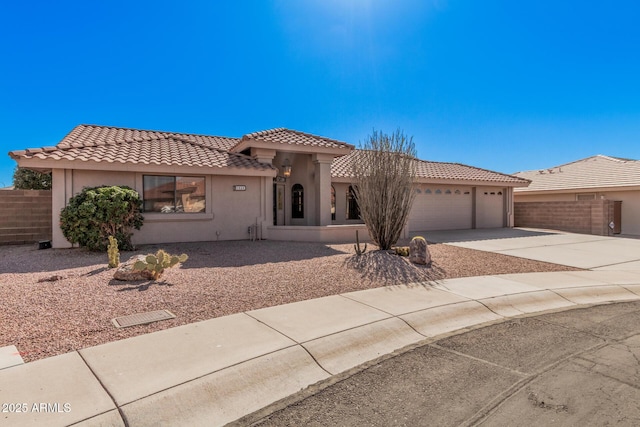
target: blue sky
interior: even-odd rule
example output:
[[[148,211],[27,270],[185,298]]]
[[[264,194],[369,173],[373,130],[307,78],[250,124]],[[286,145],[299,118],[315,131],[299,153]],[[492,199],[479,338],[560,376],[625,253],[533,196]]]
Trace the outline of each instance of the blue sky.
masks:
[[[10,185],[15,163],[5,154],[10,150],[54,145],[79,123],[231,136],[277,127],[286,127],[358,144],[374,129],[391,132],[399,127],[413,137],[421,159],[459,162],[507,173],[549,167],[596,154],[640,159],[640,6],[634,1],[552,1],[340,0],[130,1],[89,2],[3,1],[0,12],[0,186]]]

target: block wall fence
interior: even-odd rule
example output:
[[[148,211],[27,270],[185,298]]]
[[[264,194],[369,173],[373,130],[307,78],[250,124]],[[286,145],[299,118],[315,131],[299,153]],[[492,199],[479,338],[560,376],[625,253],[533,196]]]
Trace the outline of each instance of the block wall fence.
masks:
[[[563,231],[586,234],[601,235],[612,235],[613,233],[608,224],[613,220],[613,200],[594,200],[589,201],[543,202],[514,202],[515,227],[523,227],[553,229]]]
[[[0,245],[33,243],[42,240],[52,240],[52,194],[50,190],[1,190],[0,195]]]

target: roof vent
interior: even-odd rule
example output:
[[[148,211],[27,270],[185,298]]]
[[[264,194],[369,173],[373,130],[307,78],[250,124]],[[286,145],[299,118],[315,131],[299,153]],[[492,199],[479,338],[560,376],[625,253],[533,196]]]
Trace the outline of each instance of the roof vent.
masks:
[[[553,169],[548,169],[548,173],[553,174]]]

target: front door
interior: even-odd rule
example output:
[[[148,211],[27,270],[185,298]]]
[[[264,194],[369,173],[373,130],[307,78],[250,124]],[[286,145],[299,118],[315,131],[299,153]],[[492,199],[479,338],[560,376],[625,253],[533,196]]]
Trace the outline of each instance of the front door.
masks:
[[[274,183],[274,188],[273,213],[273,217],[274,225],[284,225],[285,212],[284,211],[284,198],[285,188],[284,184]]]

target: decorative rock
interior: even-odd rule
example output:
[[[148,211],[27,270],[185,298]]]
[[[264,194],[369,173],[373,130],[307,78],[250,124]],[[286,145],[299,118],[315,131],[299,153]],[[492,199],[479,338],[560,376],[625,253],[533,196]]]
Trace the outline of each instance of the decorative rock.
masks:
[[[135,255],[120,265],[117,269],[114,274],[114,279],[124,281],[144,281],[153,280],[153,277],[150,271],[146,270],[142,271],[133,270],[133,266],[137,260],[145,261],[146,255]]]
[[[38,283],[47,282],[52,282],[62,280],[66,277],[59,275],[54,275],[48,277],[42,278],[37,281]]]
[[[426,240],[423,237],[417,236],[411,240],[409,247],[409,259],[412,263],[425,265],[431,263],[431,258],[430,253],[428,249]]]

